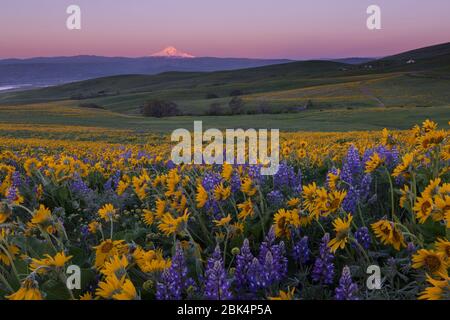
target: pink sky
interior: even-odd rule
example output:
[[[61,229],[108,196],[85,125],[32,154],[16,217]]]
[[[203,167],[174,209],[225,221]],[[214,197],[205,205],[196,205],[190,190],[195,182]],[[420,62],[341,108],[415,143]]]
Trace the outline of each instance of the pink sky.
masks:
[[[0,58],[91,54],[110,56],[147,56],[170,45],[196,56],[308,59],[359,56],[382,56],[420,47],[450,41],[450,1],[446,0],[316,0],[312,1],[292,0],[141,0],[116,1],[104,0],[15,0],[2,3],[0,10]],[[78,4],[82,11],[82,29],[74,31],[67,30],[65,24],[67,16],[66,9],[69,4]],[[366,28],[366,8],[372,4],[380,5],[382,12],[382,30],[371,31]]]

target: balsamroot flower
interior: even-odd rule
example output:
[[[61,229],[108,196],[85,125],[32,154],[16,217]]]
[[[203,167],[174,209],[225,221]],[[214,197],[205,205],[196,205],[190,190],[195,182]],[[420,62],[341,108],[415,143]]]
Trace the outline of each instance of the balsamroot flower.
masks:
[[[418,298],[420,300],[436,300],[447,299],[450,294],[450,279],[447,275],[442,275],[444,279],[435,279],[431,277],[427,273],[427,282],[429,283],[429,287],[425,288],[420,294]]]
[[[421,249],[411,258],[413,262],[412,267],[416,269],[423,268],[429,272],[436,275],[441,274],[447,274],[448,264],[447,265],[446,255],[442,252],[437,252],[433,250]]]
[[[35,280],[33,275],[27,278],[22,282],[21,286],[17,291],[10,295],[5,297],[9,300],[43,300],[43,297],[39,289],[39,287],[37,281]]]

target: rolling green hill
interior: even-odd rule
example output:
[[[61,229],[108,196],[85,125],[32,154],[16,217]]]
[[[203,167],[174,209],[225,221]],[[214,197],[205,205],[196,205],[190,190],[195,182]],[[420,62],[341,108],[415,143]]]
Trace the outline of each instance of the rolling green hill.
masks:
[[[401,113],[408,114],[413,118],[417,116],[430,117],[445,123],[450,117],[450,43],[419,49],[357,65],[353,65],[329,61],[304,61],[247,69],[206,73],[170,72],[157,75],[133,75],[106,77],[35,90],[0,94],[0,122],[5,120],[5,110],[9,110],[8,116],[12,116],[10,110],[29,110],[33,104],[39,103],[39,115],[44,112],[41,107],[44,103],[53,109],[59,105],[63,114],[64,108],[78,108],[79,104],[94,103],[107,109],[96,112],[97,117],[124,119],[123,116],[132,116],[132,122],[142,124],[149,123],[139,117],[139,108],[146,100],[157,99],[175,101],[184,115],[204,115],[211,103],[216,103],[227,109],[233,91],[241,91],[245,110],[249,113],[254,113],[263,106],[275,113],[287,107],[292,107],[299,111],[294,115],[282,116],[298,120],[280,121],[288,129],[295,129],[309,116],[326,121],[340,121],[339,112],[345,113],[342,120],[354,121],[366,115],[375,117],[375,123],[382,112],[385,119],[392,111],[393,119],[402,120],[398,117]],[[223,117],[217,117],[217,122],[226,121],[239,122],[236,117]],[[258,119],[274,119],[273,115],[258,115]],[[81,114],[95,111],[79,108]],[[397,123],[397,127],[404,127],[409,121]],[[329,125],[325,129],[338,129],[339,126]],[[49,117],[60,122],[60,117]],[[351,122],[352,127],[361,127]],[[407,63],[410,59],[414,59],[414,63]],[[21,113],[26,119],[29,114]],[[124,123],[131,123],[127,117]],[[335,119],[325,119],[330,116]]]

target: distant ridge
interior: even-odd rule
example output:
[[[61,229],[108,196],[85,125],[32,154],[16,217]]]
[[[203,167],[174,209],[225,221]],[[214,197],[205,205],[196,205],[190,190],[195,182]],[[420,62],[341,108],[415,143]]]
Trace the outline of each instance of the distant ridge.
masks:
[[[258,59],[236,58],[194,57],[192,55],[169,48],[151,56],[135,58],[121,57],[110,57],[87,55],[68,57],[40,57],[25,59],[10,59],[0,60],[0,86],[22,86],[26,84],[32,87],[50,86],[102,77],[111,76],[133,74],[154,75],[159,73],[176,71],[183,72],[207,72],[233,70],[271,65],[291,62],[293,60],[281,59]]]
[[[382,58],[379,60],[394,60],[425,59],[433,58],[441,56],[450,54],[450,41],[445,43],[439,44],[420,48],[408,51],[393,55]]]
[[[378,58],[362,57],[350,57],[348,58],[330,59],[323,59],[326,60],[349,64],[360,64],[369,62],[374,60]]]
[[[259,59],[202,57],[178,58],[192,56],[173,47],[169,47],[151,56],[137,58],[92,56],[58,57],[42,57],[26,59],[10,59],[0,60],[0,89],[13,87],[22,90],[37,87],[51,86],[103,77],[127,75],[154,75],[169,72],[205,72],[226,71],[273,66],[275,70],[270,67],[264,71],[274,70],[273,74],[265,75],[272,78],[279,73],[278,65],[289,64],[286,70],[300,66],[306,66],[300,61],[295,61],[284,59]],[[446,67],[450,64],[450,42],[441,44],[425,47],[373,60],[369,58],[350,58],[327,60],[320,60],[324,62],[341,63],[334,66],[339,70],[353,70],[357,72],[368,70],[390,71],[407,70],[421,70]],[[320,70],[319,66],[315,65],[311,72]]]

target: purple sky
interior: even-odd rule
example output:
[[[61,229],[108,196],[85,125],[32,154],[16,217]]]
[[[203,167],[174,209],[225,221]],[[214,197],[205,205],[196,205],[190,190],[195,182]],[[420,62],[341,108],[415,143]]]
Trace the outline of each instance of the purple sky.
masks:
[[[146,56],[170,45],[197,56],[280,58],[304,59],[313,58],[329,58],[359,56],[382,56],[420,47],[450,41],[450,0],[444,0],[229,0],[69,0],[3,0],[0,9],[0,58],[91,54],[111,56]],[[75,31],[67,30],[65,24],[67,16],[66,9],[69,4],[78,4],[82,11],[82,29]],[[382,30],[371,31],[366,28],[366,8],[372,4],[380,5],[382,12]]]

